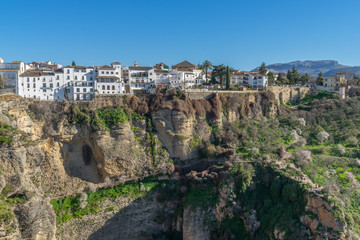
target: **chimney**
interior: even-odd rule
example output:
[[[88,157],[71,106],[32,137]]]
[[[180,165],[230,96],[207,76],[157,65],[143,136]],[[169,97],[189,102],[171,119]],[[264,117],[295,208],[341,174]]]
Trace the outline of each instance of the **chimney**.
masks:
[[[134,67],[137,67],[138,65],[138,64],[135,60],[134,62]]]

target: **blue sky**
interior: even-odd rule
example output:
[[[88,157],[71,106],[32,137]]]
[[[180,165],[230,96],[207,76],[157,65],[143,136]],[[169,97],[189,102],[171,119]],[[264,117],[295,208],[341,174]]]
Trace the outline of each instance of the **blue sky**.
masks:
[[[64,65],[70,64],[73,59],[79,65],[107,64],[116,60],[126,65],[132,65],[135,59],[140,65],[147,66],[162,62],[172,65],[186,59],[195,64],[200,63],[207,59],[214,64],[226,64],[238,69],[249,70],[258,66],[263,60],[266,64],[299,60],[313,60],[332,59],[348,65],[360,65],[360,19],[359,15],[360,1],[356,0],[256,0],[238,1],[226,0],[219,1],[185,0],[179,1],[167,0],[110,1],[78,0],[48,1],[1,0],[0,55],[5,61],[22,60],[26,62],[51,60]]]

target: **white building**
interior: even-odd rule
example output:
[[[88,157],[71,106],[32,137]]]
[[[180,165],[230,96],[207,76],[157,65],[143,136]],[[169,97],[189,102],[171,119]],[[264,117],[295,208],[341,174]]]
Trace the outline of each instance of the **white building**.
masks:
[[[5,83],[4,85],[5,87],[16,88],[16,84],[21,73],[25,72],[25,66],[24,62],[20,61],[14,61],[10,63],[5,63],[3,59],[1,57],[0,59],[0,75],[3,80]]]
[[[21,96],[28,98],[33,98],[43,100],[79,100],[77,101],[94,99],[95,94],[120,94],[124,93],[124,85],[121,76],[121,64],[117,62],[113,62],[111,67],[105,65],[100,67],[67,66],[56,70],[30,70],[21,74],[17,82],[17,93]]]
[[[172,87],[186,89],[186,88],[190,88],[196,85],[200,85],[203,84],[203,80],[204,78],[202,70],[197,69],[197,67],[193,64],[185,60],[185,61],[182,62],[178,64],[172,66],[172,69],[170,73],[170,84]]]
[[[171,78],[169,66],[163,63],[159,63],[154,66],[154,70],[155,76],[154,75],[155,84],[157,88],[163,88],[170,85],[170,76]]]
[[[134,66],[124,67],[123,70],[123,75],[125,83],[127,84],[129,89],[129,93],[146,92],[151,88],[155,87],[155,69],[152,67],[148,67],[138,66],[136,62],[135,61]]]
[[[261,75],[260,73],[254,72],[250,72],[236,71],[232,74],[231,79],[231,85],[234,86],[243,86],[255,88],[260,87],[264,87],[268,86],[268,79],[267,75]]]
[[[121,63],[117,62],[113,62],[110,67],[106,65],[97,68],[96,71],[97,75],[96,80],[96,91],[95,89],[96,94],[123,94],[125,93],[125,89],[124,82],[122,79],[122,74]]]

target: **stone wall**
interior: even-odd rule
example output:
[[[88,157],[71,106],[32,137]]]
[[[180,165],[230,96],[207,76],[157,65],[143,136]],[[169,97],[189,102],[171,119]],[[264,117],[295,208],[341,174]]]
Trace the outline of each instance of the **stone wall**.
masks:
[[[298,99],[304,98],[306,94],[310,91],[311,88],[307,87],[300,87],[282,86],[270,86],[266,89],[274,93],[275,95],[276,100],[281,104],[285,104],[289,102],[293,102],[297,100]]]
[[[186,90],[185,93],[189,99],[193,100],[198,99],[207,99],[211,98],[217,94],[228,95],[243,95],[251,93],[256,93],[260,92],[255,90],[247,91],[230,91],[224,90],[220,91],[216,90],[208,91],[190,91]]]

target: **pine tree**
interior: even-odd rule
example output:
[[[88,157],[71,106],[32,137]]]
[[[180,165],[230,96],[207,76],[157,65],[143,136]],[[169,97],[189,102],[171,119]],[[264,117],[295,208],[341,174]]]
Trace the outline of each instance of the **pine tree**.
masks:
[[[293,66],[292,72],[291,72],[293,80],[295,84],[299,83],[301,80],[301,76],[300,74],[297,70],[295,66]]]
[[[323,73],[321,72],[320,71],[316,80],[316,84],[319,85],[321,85],[322,87],[324,79],[323,78]]]
[[[72,66],[76,66],[76,65],[75,61],[72,61]]]
[[[305,74],[301,76],[301,83],[304,84],[308,83],[310,78],[310,77],[308,73],[305,73]]]
[[[290,85],[294,84],[295,82],[293,76],[292,71],[288,70],[286,77],[288,80]]]
[[[261,66],[259,68],[260,74],[265,75],[267,74],[267,70],[266,66],[264,62],[262,62]]]

